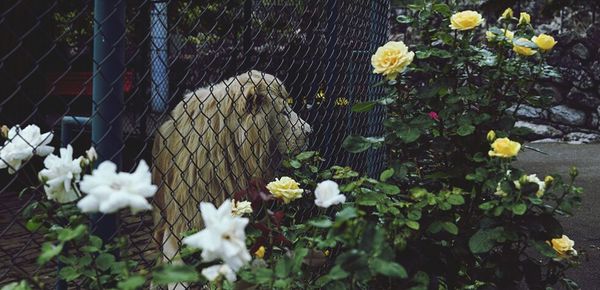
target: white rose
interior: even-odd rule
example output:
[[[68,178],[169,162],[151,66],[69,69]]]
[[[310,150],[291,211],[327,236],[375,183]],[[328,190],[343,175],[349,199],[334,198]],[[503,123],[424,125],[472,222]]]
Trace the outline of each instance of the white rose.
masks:
[[[330,180],[326,180],[318,184],[315,190],[315,204],[320,207],[327,208],[333,205],[337,204],[344,203],[346,199],[345,195],[340,194],[339,185],[335,182]]]

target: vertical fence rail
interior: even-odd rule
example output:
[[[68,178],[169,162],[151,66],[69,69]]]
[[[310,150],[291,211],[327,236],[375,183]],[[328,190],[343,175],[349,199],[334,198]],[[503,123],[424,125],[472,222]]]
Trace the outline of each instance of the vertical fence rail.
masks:
[[[125,65],[125,0],[95,0],[94,13],[93,88],[92,131],[92,143],[98,154],[98,164],[108,159],[116,164],[121,169],[122,159],[121,153],[123,148],[122,117],[124,105],[123,96]],[[93,233],[106,241],[110,240],[117,230],[117,216],[95,214],[92,219]]]

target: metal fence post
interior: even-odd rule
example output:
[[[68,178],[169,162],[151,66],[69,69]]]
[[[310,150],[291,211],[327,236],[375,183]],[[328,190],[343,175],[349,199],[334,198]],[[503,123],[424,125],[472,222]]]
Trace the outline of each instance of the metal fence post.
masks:
[[[163,0],[152,1],[150,32],[151,32],[150,49],[151,75],[151,103],[153,111],[158,112],[163,112],[168,109],[170,98],[169,94],[168,61],[168,20],[167,15],[168,3]]]
[[[122,116],[124,109],[123,95],[125,67],[124,63],[125,27],[125,0],[95,0],[94,13],[93,83],[92,134],[92,142],[98,154],[98,163],[107,160],[114,162],[121,169],[121,152],[123,147],[122,124]],[[117,230],[117,216],[97,214],[92,216],[92,223],[93,233],[106,241],[110,240]]]

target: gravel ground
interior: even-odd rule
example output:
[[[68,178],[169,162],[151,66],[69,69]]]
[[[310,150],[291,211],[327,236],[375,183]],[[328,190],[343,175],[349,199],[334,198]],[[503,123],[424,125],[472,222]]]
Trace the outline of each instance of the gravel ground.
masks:
[[[570,277],[577,281],[581,289],[588,290],[600,289],[600,194],[598,190],[600,181],[600,144],[587,144],[579,145],[552,143],[528,144],[529,146],[539,149],[548,154],[547,156],[531,150],[527,150],[519,155],[518,164],[529,172],[543,176],[550,173],[559,173],[566,177],[571,166],[576,166],[580,173],[575,184],[584,188],[583,202],[581,207],[574,217],[563,218],[563,224],[566,234],[575,241],[576,250],[586,252],[587,256],[579,267],[570,273]]]

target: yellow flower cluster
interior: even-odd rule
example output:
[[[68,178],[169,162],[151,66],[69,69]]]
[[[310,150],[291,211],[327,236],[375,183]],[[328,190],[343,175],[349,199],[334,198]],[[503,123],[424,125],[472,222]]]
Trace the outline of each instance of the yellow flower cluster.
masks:
[[[275,197],[281,199],[287,204],[294,200],[302,197],[304,190],[299,187],[299,183],[289,177],[285,176],[268,183],[266,187],[271,193]]]

